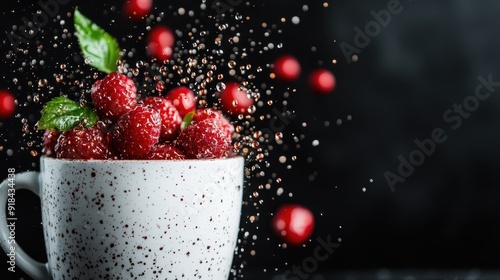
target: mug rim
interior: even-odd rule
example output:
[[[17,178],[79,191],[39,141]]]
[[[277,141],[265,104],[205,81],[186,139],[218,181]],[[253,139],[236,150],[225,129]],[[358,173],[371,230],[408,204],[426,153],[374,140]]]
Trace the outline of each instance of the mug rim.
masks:
[[[243,155],[237,155],[229,157],[220,158],[198,159],[73,159],[57,158],[43,155],[39,158],[42,160],[46,160],[63,162],[82,163],[108,163],[112,162],[123,163],[134,163],[157,162],[208,162],[227,161],[239,159],[244,159]]]

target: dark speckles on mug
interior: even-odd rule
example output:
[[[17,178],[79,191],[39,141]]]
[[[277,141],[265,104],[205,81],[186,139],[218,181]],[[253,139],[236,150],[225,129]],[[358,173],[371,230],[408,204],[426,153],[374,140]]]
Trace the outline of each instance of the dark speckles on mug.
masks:
[[[45,172],[42,176],[42,213],[48,260],[53,279],[228,279],[239,226],[243,178],[243,158],[218,160],[186,161],[71,161],[42,158],[42,164]]]

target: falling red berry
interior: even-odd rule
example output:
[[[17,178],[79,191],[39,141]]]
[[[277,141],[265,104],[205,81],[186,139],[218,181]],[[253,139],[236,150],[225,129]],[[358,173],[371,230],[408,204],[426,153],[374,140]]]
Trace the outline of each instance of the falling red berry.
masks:
[[[116,120],[123,115],[134,108],[137,104],[136,95],[137,90],[133,80],[124,75],[113,72],[104,78],[95,82],[92,86],[91,91],[91,97],[94,103],[94,106],[101,117],[104,117]]]
[[[310,210],[300,205],[294,204],[288,204],[280,207],[275,214],[272,221],[272,226],[277,235],[281,238],[288,244],[294,246],[298,246],[303,244],[308,240],[312,233],[314,228],[314,216]]]
[[[227,134],[232,135],[235,130],[234,127],[226,117],[224,117],[221,111],[212,109],[210,108],[202,108],[197,110],[192,119],[192,120],[193,125],[195,123],[200,122],[206,119],[219,119],[221,120],[223,124],[223,128],[225,129]]]
[[[148,105],[159,112],[161,119],[161,128],[160,139],[163,141],[168,141],[173,140],[177,136],[180,131],[180,127],[182,122],[182,119],[179,114],[177,110],[170,100],[160,97],[148,97],[143,100],[145,105]]]
[[[123,8],[124,14],[129,18],[133,20],[140,20],[147,16],[151,11],[153,5],[153,1],[151,0],[127,0],[124,5]]]
[[[196,102],[195,96],[193,92],[189,88],[182,86],[180,86],[169,91],[166,96],[167,99],[170,100],[179,113],[182,118],[190,112],[195,110]]]
[[[143,159],[164,160],[162,159],[173,160],[180,160],[185,159],[185,156],[182,151],[173,146],[172,146],[168,144],[158,144],[154,146],[153,147],[147,155],[143,157]]]
[[[112,141],[115,149],[118,153],[119,158],[126,159],[134,159],[141,158],[147,155],[155,144],[157,144],[161,133],[161,117],[159,112],[152,108],[142,105],[138,105],[137,107],[122,116],[115,125],[112,132]]]
[[[159,25],[153,27],[150,33],[149,32],[147,43],[148,41],[147,50],[148,54],[152,56],[161,61],[170,59],[172,55],[175,42],[175,38],[173,33],[170,29],[165,26]]]
[[[115,157],[109,145],[108,138],[105,132],[100,129],[96,126],[92,127],[81,127],[79,126],[63,133],[58,138],[54,150],[57,158],[86,160],[89,159],[111,159]]]
[[[283,55],[276,60],[274,64],[274,68],[276,76],[279,80],[286,82],[293,82],[299,77],[301,72],[301,68],[300,64],[297,59],[293,56],[289,55]]]
[[[226,88],[221,92],[220,97],[222,108],[226,113],[233,115],[246,114],[250,114],[250,108],[254,105],[254,101],[246,90],[238,83],[231,82],[226,84]]]
[[[224,126],[225,124],[222,119],[210,118],[199,122],[193,123],[187,127],[182,131],[177,139],[177,147],[184,152],[188,159],[205,159],[222,158],[227,156],[228,152],[231,148],[231,135]]]
[[[318,93],[323,94],[327,94],[334,90],[334,89],[336,85],[336,81],[335,77],[329,70],[325,69],[318,69],[311,73],[311,74],[309,78],[309,83],[312,90]]]
[[[46,156],[54,156],[55,154],[55,147],[57,143],[60,133],[56,131],[49,130],[45,130],[43,137],[43,152],[44,152]]]
[[[14,114],[16,107],[15,98],[12,93],[7,90],[3,89],[0,89],[0,119],[8,118],[10,117]]]

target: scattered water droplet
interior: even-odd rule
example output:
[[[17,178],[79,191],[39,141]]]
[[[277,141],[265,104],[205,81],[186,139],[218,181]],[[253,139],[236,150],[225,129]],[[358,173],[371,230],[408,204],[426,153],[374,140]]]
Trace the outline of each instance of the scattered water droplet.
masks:
[[[283,133],[281,132],[276,132],[275,135],[275,140],[278,141],[282,141],[283,137]]]
[[[164,90],[165,86],[163,82],[161,81],[160,81],[156,83],[156,90],[160,92],[162,92]]]
[[[38,84],[39,87],[45,87],[47,84],[47,80],[45,79],[39,79]]]
[[[218,82],[216,85],[216,90],[219,92],[221,92],[225,90],[226,88],[226,86],[224,82]]]

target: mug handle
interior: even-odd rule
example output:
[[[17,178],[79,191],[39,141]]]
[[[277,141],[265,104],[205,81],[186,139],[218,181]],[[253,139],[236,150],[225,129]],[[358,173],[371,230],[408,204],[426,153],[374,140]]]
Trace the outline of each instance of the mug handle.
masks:
[[[18,266],[30,276],[35,279],[45,280],[46,279],[51,279],[48,266],[48,263],[43,263],[36,261],[25,252],[10,235],[10,231],[8,227],[9,219],[6,214],[6,210],[7,202],[9,198],[9,194],[14,194],[18,190],[24,189],[29,190],[38,196],[39,196],[39,172],[27,172],[25,173],[17,174],[9,173],[9,177],[1,183],[0,188],[0,245],[7,255],[11,252],[11,246],[15,247],[15,265]],[[15,220],[11,217],[11,221],[15,223]],[[9,191],[9,189],[14,189],[14,191]]]

